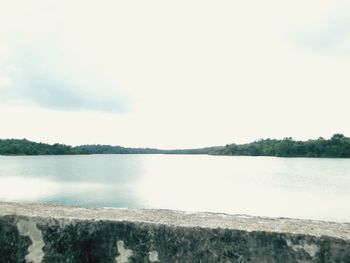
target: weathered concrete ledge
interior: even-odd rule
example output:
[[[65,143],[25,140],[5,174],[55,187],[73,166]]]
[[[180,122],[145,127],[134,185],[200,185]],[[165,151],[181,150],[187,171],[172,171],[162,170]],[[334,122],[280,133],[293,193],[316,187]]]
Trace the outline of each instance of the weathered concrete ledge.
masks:
[[[0,203],[0,262],[105,262],[116,262],[120,263],[133,262],[235,262],[243,263],[248,262],[266,263],[279,262],[350,262],[350,224],[280,218],[278,219],[233,215],[206,213],[190,213],[166,210],[104,209],[90,209],[75,207],[12,203]]]

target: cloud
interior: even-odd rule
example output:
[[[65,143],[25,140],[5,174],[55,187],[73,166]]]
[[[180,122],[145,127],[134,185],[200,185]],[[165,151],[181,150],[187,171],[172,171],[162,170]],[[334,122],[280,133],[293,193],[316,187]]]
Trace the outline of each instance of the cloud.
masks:
[[[104,143],[172,148],[181,148],[223,144],[234,141],[246,142],[261,137],[280,137],[291,136],[295,138],[325,137],[339,131],[345,133],[350,130],[344,122],[350,109],[347,100],[349,77],[350,57],[339,55],[348,47],[345,14],[338,19],[336,14],[347,0],[332,1],[322,0],[252,1],[236,1],[224,0],[219,2],[194,0],[170,2],[158,0],[152,1],[68,1],[34,0],[30,1],[12,0],[0,2],[0,76],[11,80],[11,85],[2,86],[0,93],[0,106],[9,107],[12,111],[1,110],[3,124],[0,131],[3,137],[29,137],[38,140],[45,137],[51,142],[61,141],[68,143]],[[61,127],[74,127],[75,135],[69,128],[64,135]],[[124,112],[131,108],[126,114],[107,114],[111,112]],[[37,112],[31,113],[27,108],[39,108]],[[290,39],[291,30],[299,32]],[[46,129],[43,133],[41,123],[46,123]],[[21,103],[7,105],[7,101]],[[24,108],[15,115],[17,108]],[[34,118],[38,126],[33,125]]]
[[[0,76],[0,89],[3,88],[5,88],[11,85],[12,84],[12,80],[8,77],[6,77]]]
[[[126,112],[128,109],[128,98],[116,90],[113,84],[109,83],[98,76],[88,68],[82,68],[78,66],[80,62],[53,49],[49,46],[42,46],[35,48],[21,45],[15,48],[16,56],[8,57],[8,59],[1,63],[3,71],[1,72],[4,76],[0,78],[0,86],[6,87],[0,90],[0,98],[6,99],[6,101],[14,101],[24,103],[34,104],[42,107],[61,110],[91,110],[113,112]]]
[[[103,76],[103,71],[91,61],[72,52],[72,46],[67,45],[62,36],[64,32],[63,28],[57,29],[57,23],[43,15],[35,16],[31,10],[25,13],[28,8],[25,6],[21,9],[9,8],[7,12],[13,11],[17,19],[22,11],[24,16],[28,18],[28,23],[19,19],[19,23],[8,16],[9,22],[0,26],[0,102],[27,104],[38,106],[50,109],[69,111],[100,111],[118,113],[124,113],[130,111],[130,98],[119,89],[117,81],[109,79]],[[77,45],[84,46],[84,42],[80,41]],[[44,16],[44,24],[39,18]],[[0,18],[0,22],[6,18]]]
[[[25,81],[29,84],[25,88],[18,90],[21,92],[16,94],[23,97],[26,101],[48,108],[63,110],[92,110],[112,112],[124,112],[126,109],[126,104],[120,96],[112,92],[101,94],[100,93],[87,90],[85,92],[84,87],[79,86],[80,83],[76,83],[60,79],[53,76],[40,75],[35,72],[26,72],[26,77]]]
[[[339,55],[350,55],[350,7],[339,9],[330,15],[325,17],[321,23],[319,23],[317,27],[299,30],[294,35],[294,39],[296,43],[309,51],[318,52],[326,54]]]

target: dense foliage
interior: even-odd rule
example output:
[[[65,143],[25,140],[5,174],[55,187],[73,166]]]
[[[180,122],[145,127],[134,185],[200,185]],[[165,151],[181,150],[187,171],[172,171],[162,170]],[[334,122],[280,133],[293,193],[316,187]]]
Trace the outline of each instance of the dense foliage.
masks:
[[[74,151],[80,154],[149,154],[160,153],[160,150],[156,149],[148,148],[128,148],[119,146],[103,145],[83,145],[81,146],[77,146],[73,148]]]
[[[332,138],[327,140],[321,137],[315,140],[301,141],[296,141],[289,137],[282,140],[270,139],[264,139],[256,141],[252,143],[239,145],[235,144],[231,144],[227,145],[222,148],[214,150],[209,154],[222,155],[232,155],[255,156],[268,156],[291,157],[335,157],[350,158],[350,139],[341,134],[336,134],[331,137]]]
[[[75,154],[73,147],[61,144],[57,144],[49,145],[50,144],[32,142],[25,139],[21,140],[13,139],[9,139],[1,140],[0,138],[0,154],[3,155],[48,155],[71,154]]]
[[[137,154],[156,153],[160,153],[160,151],[156,149],[144,148],[127,148],[119,146],[101,145],[86,145],[78,146],[74,147],[62,144],[55,144],[51,145],[49,144],[32,142],[25,139],[21,140],[13,139],[0,140],[0,155],[57,155],[80,154]]]
[[[217,147],[210,147],[194,149],[186,149],[168,150],[161,150],[161,153],[168,154],[205,154],[210,154],[215,152],[223,148],[224,147],[219,146]]]
[[[221,147],[211,147],[195,149],[171,150],[163,150],[148,148],[128,148],[119,146],[101,145],[83,145],[74,147],[62,144],[49,144],[32,142],[25,139],[21,140],[15,139],[10,139],[0,140],[0,155],[56,155],[79,154],[154,154],[158,153],[165,154],[199,154],[247,156],[268,156],[291,157],[333,157],[350,158],[350,139],[341,134],[335,134],[329,139],[320,138],[315,140],[301,141],[296,141],[289,137],[282,140],[270,139],[263,139],[247,144],[231,144]]]

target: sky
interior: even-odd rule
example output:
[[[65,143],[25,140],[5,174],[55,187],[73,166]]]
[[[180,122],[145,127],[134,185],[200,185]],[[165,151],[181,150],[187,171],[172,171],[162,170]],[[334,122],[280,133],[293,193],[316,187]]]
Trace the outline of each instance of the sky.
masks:
[[[22,138],[49,143],[82,144],[109,144],[133,147],[188,148],[249,142],[261,138],[278,138],[291,137],[301,140],[340,133],[350,136],[349,104],[350,73],[350,1],[332,0],[275,0],[223,1],[192,0],[164,1],[64,0],[0,0],[0,138]]]

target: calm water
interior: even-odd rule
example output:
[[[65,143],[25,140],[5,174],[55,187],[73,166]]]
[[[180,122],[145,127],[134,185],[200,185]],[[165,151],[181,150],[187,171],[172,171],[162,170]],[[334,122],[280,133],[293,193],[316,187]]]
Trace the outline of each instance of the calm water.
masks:
[[[183,155],[89,155],[87,156],[46,156],[16,157],[0,156],[0,200],[12,201],[38,202],[96,207],[162,208],[195,211],[206,211],[280,217],[290,217],[350,222],[350,159],[275,158],[271,157],[230,157]]]

